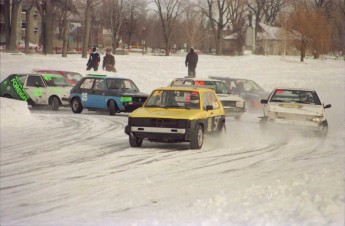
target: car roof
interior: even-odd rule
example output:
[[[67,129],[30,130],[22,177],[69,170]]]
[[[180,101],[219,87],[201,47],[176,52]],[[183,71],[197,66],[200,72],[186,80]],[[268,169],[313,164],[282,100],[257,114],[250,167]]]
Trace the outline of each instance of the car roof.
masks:
[[[81,73],[70,71],[57,70],[49,69],[45,70],[47,69],[35,69],[32,71],[37,72],[41,72],[39,73],[45,72],[49,72],[47,73],[52,72],[59,72],[72,73],[79,74]]]
[[[178,86],[175,86],[171,87],[163,87],[153,89],[155,90],[162,90],[171,91],[175,90],[184,91],[199,91],[203,92],[207,91],[212,90],[212,89],[197,87],[192,87]]]
[[[296,88],[282,87],[278,87],[273,89],[274,90],[280,90],[278,89],[285,90],[295,90],[298,91],[296,90],[301,91],[314,91],[315,93],[315,90],[314,89],[302,88]]]
[[[248,81],[252,81],[254,80],[243,78],[236,78],[230,77],[216,76],[209,76],[212,77],[215,79],[224,80],[243,80]]]
[[[176,78],[172,80],[187,80],[202,81],[219,81],[221,80],[206,78],[198,78],[190,77],[187,77],[183,78]]]
[[[83,78],[97,78],[112,79],[125,79],[130,80],[132,79],[120,77],[108,76],[104,74],[88,74]]]

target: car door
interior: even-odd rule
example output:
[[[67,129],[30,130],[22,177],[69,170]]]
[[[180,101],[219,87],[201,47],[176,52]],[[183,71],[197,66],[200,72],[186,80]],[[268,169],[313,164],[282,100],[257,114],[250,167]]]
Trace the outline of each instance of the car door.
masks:
[[[90,105],[95,108],[106,108],[105,91],[105,83],[104,79],[95,79],[91,92],[89,94],[89,98],[88,98]]]
[[[207,118],[207,125],[205,129],[206,132],[211,133],[217,130],[219,123],[221,123],[222,114],[221,113],[221,108],[222,108],[221,104],[216,96],[217,95],[213,92],[203,92],[205,93],[202,93],[203,111],[204,109],[206,112]],[[207,106],[212,106],[213,109],[209,110],[206,111],[206,105]]]
[[[28,75],[24,84],[24,88],[26,92],[36,104],[48,105],[47,92],[46,84],[43,79],[42,76],[38,75]]]
[[[79,89],[80,87],[82,105],[87,108],[104,108],[104,99],[105,95],[104,86],[104,81],[103,79],[91,78],[86,78],[80,85]]]

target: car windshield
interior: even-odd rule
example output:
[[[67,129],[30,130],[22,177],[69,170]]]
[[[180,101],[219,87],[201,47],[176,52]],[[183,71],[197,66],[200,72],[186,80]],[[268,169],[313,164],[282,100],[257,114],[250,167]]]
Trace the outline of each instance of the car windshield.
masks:
[[[285,102],[294,103],[311,104],[320,105],[321,103],[316,93],[317,92],[312,91],[300,90],[290,90],[280,89],[276,89],[272,95],[270,99],[270,102]]]
[[[134,82],[129,79],[107,79],[107,89],[112,90],[121,91],[126,92],[124,91],[139,92],[139,90],[135,84],[134,83]]]
[[[75,84],[82,79],[82,76],[80,74],[76,73],[67,72],[65,75],[67,79],[70,83]]]
[[[153,107],[172,108],[193,109],[200,109],[200,97],[199,92],[193,91],[170,90],[156,90],[151,94],[146,103],[144,107]]]
[[[43,78],[44,78],[48,86],[72,86],[65,77],[62,76],[57,74],[43,74]]]

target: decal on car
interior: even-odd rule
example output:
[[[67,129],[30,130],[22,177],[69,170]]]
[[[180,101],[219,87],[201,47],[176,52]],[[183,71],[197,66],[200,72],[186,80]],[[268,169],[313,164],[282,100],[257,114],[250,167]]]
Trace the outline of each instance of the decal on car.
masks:
[[[82,101],[87,101],[88,100],[88,96],[87,93],[82,93]]]
[[[124,97],[120,97],[120,101],[123,102],[132,102],[132,97],[128,97],[122,96]]]
[[[17,76],[16,76],[12,79],[11,80],[12,86],[17,94],[19,95],[22,100],[26,101],[30,98],[28,94],[25,91]]]
[[[303,106],[299,104],[279,104],[280,107],[289,108],[302,108]]]

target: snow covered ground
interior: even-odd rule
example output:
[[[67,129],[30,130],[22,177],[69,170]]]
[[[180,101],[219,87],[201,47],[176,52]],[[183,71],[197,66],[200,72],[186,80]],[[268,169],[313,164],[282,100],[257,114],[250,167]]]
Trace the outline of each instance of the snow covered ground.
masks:
[[[0,98],[1,147],[0,156],[0,225],[199,225],[344,225],[345,199],[344,195],[345,185],[344,151],[345,125],[345,61],[332,59],[322,60],[307,59],[303,64],[298,57],[264,56],[249,55],[238,57],[200,55],[197,70],[197,77],[206,77],[210,75],[228,76],[252,79],[268,91],[278,86],[316,89],[323,103],[333,105],[327,112],[330,134],[324,139],[283,130],[272,133],[262,133],[257,123],[260,113],[248,113],[239,121],[227,120],[227,134],[219,138],[207,138],[201,150],[189,150],[187,144],[165,144],[144,142],[142,148],[130,148],[124,128],[127,122],[127,114],[109,115],[105,113],[84,111],[80,114],[73,114],[69,108],[62,108],[58,111],[29,109],[24,102]],[[173,78],[186,76],[187,70],[184,66],[184,56],[172,56],[168,57],[133,54],[125,56],[116,56],[117,76],[130,77],[142,91],[149,93],[153,88],[167,85]],[[67,59],[57,55],[16,55],[0,53],[0,68],[1,80],[11,73],[28,72],[38,68],[76,71],[86,75],[86,60],[79,55],[69,55]]]

